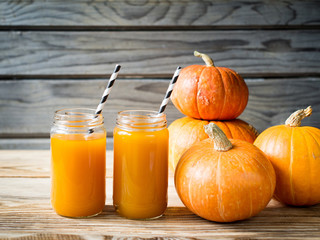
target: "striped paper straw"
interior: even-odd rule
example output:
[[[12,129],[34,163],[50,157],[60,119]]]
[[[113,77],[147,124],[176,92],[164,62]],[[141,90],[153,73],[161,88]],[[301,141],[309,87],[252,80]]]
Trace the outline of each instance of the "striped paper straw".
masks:
[[[108,84],[103,94],[100,102],[95,112],[95,117],[93,118],[97,118],[100,113],[101,115],[104,106],[109,95],[116,79],[120,70],[121,66],[117,64],[108,82]],[[89,134],[90,134],[94,132],[93,129],[88,130]]]
[[[100,102],[95,112],[96,115],[100,114],[102,111],[108,97],[110,93],[116,79],[120,70],[121,66],[117,64],[110,78],[107,86],[103,94]]]
[[[173,90],[173,88],[178,78],[179,74],[181,70],[181,68],[182,67],[178,66],[171,80],[169,85],[165,96],[162,102],[158,112],[159,114],[163,113],[169,101],[171,94]]]

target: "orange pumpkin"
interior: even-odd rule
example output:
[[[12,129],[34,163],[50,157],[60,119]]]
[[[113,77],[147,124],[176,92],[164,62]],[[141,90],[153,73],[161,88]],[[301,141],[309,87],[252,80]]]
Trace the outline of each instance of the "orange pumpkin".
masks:
[[[195,51],[195,56],[202,57],[206,64],[206,66],[202,65],[191,65],[181,70],[178,80],[175,85],[174,90],[172,94],[171,99],[176,108],[184,114],[192,118],[208,120],[228,120],[237,118],[244,110],[247,104],[249,92],[246,84],[241,76],[231,69],[223,67],[215,67],[211,58],[204,54]]]
[[[203,120],[199,120],[188,117],[183,117],[172,122],[168,129],[169,129],[169,163],[170,169],[174,172],[176,165],[183,153],[195,143],[208,138],[208,136],[204,130],[204,125],[208,125],[209,121]],[[212,121],[216,124],[221,128],[228,138],[244,140],[252,144],[256,138],[258,134],[257,130],[252,126],[245,122],[239,119],[223,121]]]
[[[214,123],[205,126],[206,133],[211,137],[200,142],[196,143],[183,154],[176,168],[175,175],[175,187],[180,198],[186,207],[199,216],[209,220],[220,222],[230,222],[245,219],[255,215],[265,208],[273,195],[275,186],[275,174],[272,166],[262,151],[250,143],[240,140],[233,139],[228,140],[222,130],[217,127]]]
[[[277,181],[275,193],[275,198],[283,203],[296,206],[312,205],[320,203],[320,129],[308,126],[300,127],[302,119],[312,114],[312,107],[296,111],[286,120],[285,125],[274,126],[267,129],[259,135],[254,144],[264,152],[273,165],[276,173]]]

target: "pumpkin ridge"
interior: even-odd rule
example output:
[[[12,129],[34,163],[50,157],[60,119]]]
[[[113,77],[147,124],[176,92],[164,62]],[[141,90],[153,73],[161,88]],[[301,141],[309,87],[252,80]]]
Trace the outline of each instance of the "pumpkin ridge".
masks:
[[[250,135],[251,135],[253,139],[255,139],[259,136],[259,132],[258,131],[254,126],[249,123],[247,124],[250,126],[248,126],[250,129],[250,131],[248,129],[247,132],[250,132]],[[251,133],[252,132],[252,135]]]
[[[218,122],[225,126],[226,129],[228,129],[228,133],[229,133],[231,137],[229,138],[233,139],[233,137],[234,137],[232,132],[230,128],[231,127],[227,125],[229,124],[227,124],[223,121],[220,121]],[[225,134],[227,135],[226,132]]]
[[[312,137],[315,141],[315,142],[318,146],[320,150],[320,145],[314,136],[314,134],[320,138],[320,130],[319,132],[319,136],[318,133],[314,133],[309,131],[313,128],[310,129],[310,127],[301,127],[308,132]]]
[[[218,70],[221,80],[223,86],[222,90],[223,88],[224,94],[224,99],[222,107],[218,118],[216,119],[221,119],[221,115],[224,113],[224,109],[226,100],[226,92],[224,78],[222,75],[220,70],[218,66],[216,69]],[[229,79],[227,80],[231,79],[230,78],[229,74],[227,74]]]
[[[186,117],[185,120],[189,120],[188,121],[185,122],[180,126],[179,131],[177,136],[179,136],[184,127],[188,124],[188,123],[193,122]],[[174,143],[170,145],[172,146],[171,147],[179,145],[177,143],[178,140],[179,142],[179,138],[176,138]],[[176,164],[178,163],[174,161],[173,162],[173,163],[175,166],[172,166],[172,169],[175,169]],[[174,153],[175,152],[173,148],[172,151]],[[173,159],[175,159],[175,158],[173,155]],[[172,160],[171,163],[169,164],[172,164]],[[176,154],[172,154],[174,155]],[[170,139],[170,136],[169,137]]]
[[[205,121],[208,122],[206,120],[201,120],[195,119],[195,121],[190,121],[182,127],[184,128],[187,127],[185,128],[190,129],[190,126],[188,125],[191,125],[191,128],[192,130],[188,132],[192,135],[192,133],[195,129],[196,131],[196,127],[193,126],[196,126],[198,124],[202,125],[201,124],[205,125],[201,122],[203,121]],[[202,140],[205,140],[203,139],[199,139],[198,142]],[[195,143],[191,144],[189,148],[194,144]],[[177,135],[180,136],[180,135],[181,134]],[[182,131],[182,128],[181,129]]]
[[[313,133],[311,132],[309,127],[303,127],[304,130],[311,136],[315,143],[318,147],[320,150],[320,145],[316,139],[313,135]],[[309,159],[309,167],[310,165],[311,166],[310,161]],[[311,195],[312,194],[309,194],[309,199]],[[319,137],[320,140],[320,134],[318,135]],[[311,167],[310,166],[310,171],[312,169]],[[315,133],[316,135],[318,134],[316,133]],[[311,173],[310,176],[312,176]],[[309,193],[311,192],[310,190]],[[313,182],[312,180],[311,182]]]
[[[193,126],[195,126],[199,125],[204,132],[203,127],[203,126],[209,124],[210,122],[211,121],[203,120],[196,120],[198,121],[196,125]],[[200,139],[199,137],[199,141],[201,141],[205,139],[207,138],[205,138]],[[195,127],[192,129],[196,128],[198,127]],[[206,133],[205,136],[207,137]]]
[[[232,82],[232,84],[231,85],[235,88],[233,89],[237,89],[242,86],[239,85],[239,80],[236,74],[235,74],[231,71],[230,70],[232,69],[224,68],[223,67],[224,70],[227,74],[229,78]],[[236,114],[232,114],[234,115],[232,117],[241,115],[239,114],[238,113],[239,109],[238,107]],[[242,104],[242,96],[239,101],[238,106],[241,106]],[[237,86],[237,88],[233,85],[235,85],[234,82],[236,82]],[[235,81],[232,79],[236,79],[236,81]]]
[[[229,71],[237,78],[238,81],[237,82],[238,86],[242,88],[243,91],[245,89],[247,93],[247,97],[246,99],[242,99],[241,97],[241,102],[240,102],[243,107],[244,110],[243,110],[239,112],[239,108],[237,114],[241,115],[241,114],[245,109],[248,103],[249,97],[249,91],[248,86],[247,86],[244,79],[240,75],[233,71]],[[239,83],[243,81],[245,84],[243,85],[242,85]],[[243,102],[244,101],[246,102]]]
[[[271,188],[273,188],[275,187],[275,185],[272,181],[272,177],[269,173],[268,169],[265,166],[259,159],[250,157],[248,154],[247,149],[246,151],[242,151],[242,157],[243,155],[247,158],[250,159],[250,158],[254,160],[255,162],[259,164],[266,173],[268,177],[270,184]],[[264,154],[258,147],[254,146],[255,147],[251,148],[251,151],[254,150],[258,152],[262,152],[264,156]],[[242,148],[243,147],[246,145],[249,146],[250,143],[248,143],[243,141],[241,142],[245,144],[237,145]],[[242,140],[236,140],[238,142]],[[273,194],[272,190],[271,193],[272,194]],[[269,189],[271,190],[273,189]],[[270,197],[272,197],[271,195]],[[270,163],[271,165],[271,162]]]
[[[311,159],[309,156],[311,151],[309,151],[309,144],[305,144],[305,145],[307,149],[306,151],[308,155],[308,160],[309,172],[308,176],[311,180],[312,177],[311,164],[310,158]],[[307,204],[310,200],[311,195],[311,191],[310,191],[312,187],[310,183],[309,186],[309,190],[307,191],[308,193],[306,200],[305,198],[306,202]],[[298,131],[302,136],[303,137],[305,142],[307,143],[307,141],[304,133],[301,128],[302,127],[297,127]],[[314,138],[313,137],[307,130],[306,132]],[[310,181],[308,182],[313,182],[311,181]]]
[[[290,190],[293,204],[295,205],[295,195],[293,187],[292,176],[293,178],[292,173],[293,157],[294,157],[293,154],[293,143],[294,137],[293,139],[294,133],[295,128],[290,128],[292,129],[291,132],[290,149],[290,157],[289,172],[289,176]]]
[[[269,147],[270,145],[270,149],[273,149],[276,145],[277,144],[280,137],[280,133],[279,135],[275,134],[276,133],[280,131],[279,128],[281,128],[282,130],[283,126],[281,125],[276,125],[278,126],[273,126],[267,129],[266,132],[262,132],[263,135],[259,135],[258,139],[263,139],[267,138],[267,141],[262,141],[263,145],[261,145],[261,148],[269,151],[265,153],[268,154],[270,153],[268,145]],[[276,188],[274,193],[276,199],[281,199],[282,197],[279,198],[277,195],[278,190]],[[272,164],[273,164],[271,160],[267,157]],[[282,193],[279,193],[279,195],[280,197]],[[287,184],[290,185],[290,182]],[[272,137],[275,136],[276,135],[276,137]],[[288,134],[287,131],[286,133]],[[258,145],[260,145],[259,143]],[[289,134],[290,136],[290,133]]]
[[[250,140],[255,138],[253,136],[254,132],[253,134],[254,130],[254,127],[248,123],[248,128],[243,128],[243,129],[239,127],[237,128],[240,129],[241,129],[241,134],[242,132],[243,136],[249,136]],[[242,122],[238,125],[242,126],[243,123]],[[245,138],[244,138],[247,142],[249,140]]]
[[[267,132],[262,132],[262,134],[256,139],[261,142],[261,140],[259,139],[267,138],[269,139],[265,142],[262,142],[265,144],[261,146],[261,148],[266,149],[266,146],[269,146],[270,142],[273,139],[269,136],[273,136],[272,132],[273,133],[278,131],[278,126],[272,126],[274,127],[270,127]],[[274,143],[276,142],[275,140]]]
[[[245,138],[246,134],[244,134],[244,131],[248,132],[250,131],[247,131],[246,127],[245,129],[241,129],[243,128],[237,125],[234,127],[236,127],[238,132],[241,133],[241,139],[245,139],[243,140],[247,141],[246,136]],[[251,136],[251,132],[249,135]]]
[[[241,122],[240,127],[241,125],[241,124],[247,126],[243,128],[243,131],[246,133],[244,134],[250,137],[250,141],[246,141],[252,143],[253,145],[253,143],[258,136],[259,134],[256,128],[252,125],[241,120],[240,120]]]
[[[233,154],[233,158],[238,161],[239,165],[240,168],[241,166],[242,171],[244,171],[245,173],[246,169],[243,164],[243,162],[239,157],[239,156],[235,154],[234,156]],[[238,212],[239,210],[238,218],[235,220],[240,220],[241,218],[240,211],[241,213],[240,209],[241,211],[239,204],[238,205]],[[252,210],[252,196],[250,196],[251,208]],[[250,211],[250,215],[252,216],[252,211]],[[236,147],[237,149],[237,146]]]
[[[188,187],[188,192],[189,200],[192,210],[195,214],[199,215],[199,213],[198,213],[193,205],[192,196],[194,194],[190,193],[192,192],[191,190],[192,180],[194,176],[197,172],[195,170],[189,180]],[[196,164],[197,166],[199,163],[199,161],[197,161]]]
[[[225,68],[227,73],[232,75],[234,79],[238,80],[236,81],[235,81],[237,85],[237,88],[236,89],[242,88],[242,86],[240,84],[241,80],[242,82],[242,77],[230,69]],[[242,110],[239,115],[239,108],[240,110],[243,109],[238,107],[237,112],[236,110],[236,114],[234,114],[234,116],[238,116],[244,111]],[[243,103],[243,99],[241,96],[238,106],[242,107]]]
[[[242,81],[243,80],[245,82],[244,80],[241,76],[237,74],[233,73],[233,74],[237,79],[238,80],[237,83],[239,87],[240,85],[240,81]],[[244,106],[244,110],[242,110],[239,114],[239,107],[238,110],[237,114],[241,115],[241,114],[245,109],[247,105],[249,97],[249,92],[247,95],[247,99],[245,100],[246,102]],[[244,100],[242,97],[240,101],[241,105],[239,104],[241,106],[245,103],[243,102]],[[247,85],[245,85],[245,86],[248,92],[248,90]]]
[[[227,221],[226,220],[223,213],[221,213],[222,194],[220,185],[221,175],[221,165],[220,167],[221,161],[221,157],[222,153],[217,151],[219,155],[218,158],[217,168],[216,173],[216,183],[218,187],[217,201],[218,205],[218,212],[220,216],[223,220],[223,221]]]
[[[200,73],[198,79],[197,77],[196,91],[196,95],[195,102],[196,108],[195,108],[197,111],[199,118],[202,119],[202,116],[200,114],[198,100],[199,87],[200,80],[203,73],[206,68],[206,66],[203,66],[203,67]]]
[[[196,98],[196,102],[195,100],[196,104],[196,107],[198,114],[200,118],[200,119],[204,119],[201,115],[199,110],[199,106],[198,102],[199,98],[198,99],[199,95],[199,89],[201,90],[199,86],[201,77],[203,73],[206,68],[206,66],[203,66],[203,68],[200,74],[199,73],[199,78],[197,80],[197,89],[196,93],[197,91]]]
[[[182,112],[181,104],[180,103],[180,99],[179,98],[175,98],[175,103],[178,105],[176,106],[179,111]],[[171,102],[173,102],[172,99],[172,95],[170,98]],[[174,88],[173,87],[173,91],[172,94],[174,92]]]

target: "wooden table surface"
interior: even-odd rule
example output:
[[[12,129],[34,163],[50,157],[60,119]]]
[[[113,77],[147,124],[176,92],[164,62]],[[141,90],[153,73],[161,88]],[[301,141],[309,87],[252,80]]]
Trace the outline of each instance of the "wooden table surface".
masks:
[[[0,239],[8,239],[91,239],[180,239],[303,239],[320,239],[320,205],[304,208],[296,208],[284,206],[273,200],[269,203],[268,207],[257,216],[247,220],[233,223],[224,224],[207,221],[195,215],[183,206],[175,192],[172,173],[170,176],[169,187],[169,203],[167,211],[160,219],[149,221],[142,221],[130,220],[120,217],[114,210],[112,206],[112,151],[107,151],[107,196],[106,205],[101,215],[88,219],[71,219],[58,216],[52,209],[50,203],[50,152],[46,150],[0,150]]]

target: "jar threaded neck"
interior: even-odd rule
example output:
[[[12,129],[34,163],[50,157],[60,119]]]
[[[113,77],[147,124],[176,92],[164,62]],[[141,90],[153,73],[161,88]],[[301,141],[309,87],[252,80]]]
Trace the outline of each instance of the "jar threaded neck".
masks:
[[[66,109],[56,110],[53,121],[53,127],[62,131],[86,132],[90,129],[94,129],[98,128],[103,127],[104,121],[104,117],[100,114],[95,114],[95,110],[94,109],[84,108],[70,108]]]
[[[163,113],[159,113],[155,111],[143,110],[125,110],[127,111],[122,111],[118,113],[116,121],[116,126],[125,130],[134,131],[156,131],[161,130],[167,127],[166,115]]]

